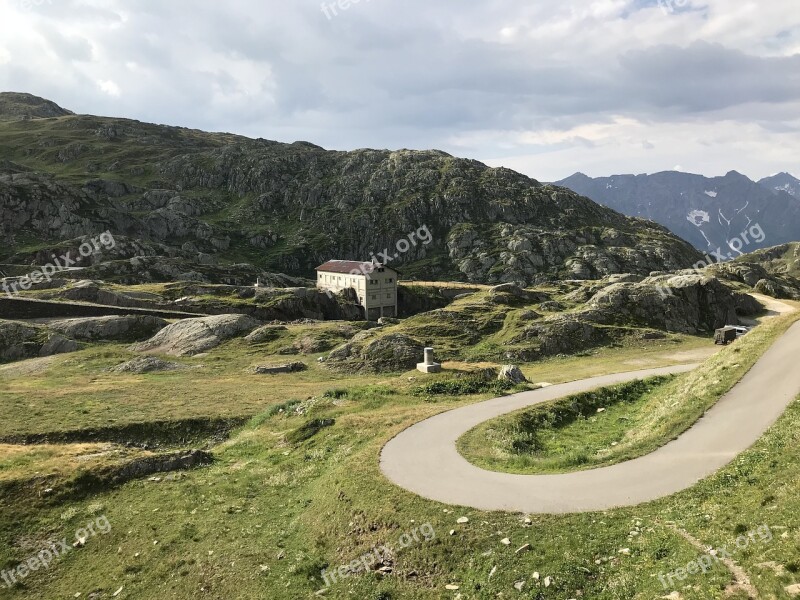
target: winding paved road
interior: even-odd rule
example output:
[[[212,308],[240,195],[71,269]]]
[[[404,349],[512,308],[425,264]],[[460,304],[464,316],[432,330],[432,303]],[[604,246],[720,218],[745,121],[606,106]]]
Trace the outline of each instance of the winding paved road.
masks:
[[[514,512],[559,514],[604,510],[615,507],[635,505],[670,495],[685,489],[716,472],[757,441],[800,393],[800,325],[799,321],[772,346],[740,382],[683,435],[649,455],[610,467],[559,475],[516,475],[487,471],[470,464],[457,451],[456,442],[463,434],[483,422],[520,409],[600,387],[647,377],[693,370],[694,364],[603,376],[495,399],[443,413],[410,427],[388,443],[381,453],[381,470],[392,482],[423,497],[453,505]]]

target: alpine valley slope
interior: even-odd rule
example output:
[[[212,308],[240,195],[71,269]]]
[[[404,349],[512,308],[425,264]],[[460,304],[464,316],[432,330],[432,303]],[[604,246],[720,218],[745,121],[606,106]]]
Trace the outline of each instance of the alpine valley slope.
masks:
[[[429,228],[433,242],[413,246],[395,261],[406,277],[466,280],[483,283],[518,282],[528,284],[557,279],[594,279],[615,273],[646,274],[689,267],[702,258],[694,248],[659,225],[619,214],[569,190],[539,182],[507,169],[492,169],[477,161],[460,159],[438,151],[384,150],[328,151],[307,142],[283,143],[105,117],[75,115],[35,96],[4,93],[0,101],[0,264],[42,263],[56,249],[68,247],[82,236],[93,236],[108,230],[126,242],[90,260],[112,264],[109,268],[85,275],[113,281],[117,277],[139,276],[143,280],[214,279],[208,272],[247,262],[264,271],[308,277],[319,263],[333,258],[363,260],[391,248],[421,227]],[[146,267],[131,268],[130,258],[149,256]]]

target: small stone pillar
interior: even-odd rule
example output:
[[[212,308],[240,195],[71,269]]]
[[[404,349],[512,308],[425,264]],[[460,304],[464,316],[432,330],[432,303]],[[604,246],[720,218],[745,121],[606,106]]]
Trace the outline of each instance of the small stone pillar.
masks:
[[[424,348],[424,362],[417,365],[417,368],[420,372],[428,374],[441,372],[441,364],[435,362],[434,352],[434,348]]]

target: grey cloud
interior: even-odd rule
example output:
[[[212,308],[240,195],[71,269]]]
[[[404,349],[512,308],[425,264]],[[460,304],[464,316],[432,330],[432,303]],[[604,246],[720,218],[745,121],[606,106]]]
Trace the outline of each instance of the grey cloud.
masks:
[[[584,36],[547,44],[528,36],[503,44],[490,29],[482,36],[463,33],[479,30],[484,23],[511,25],[557,10],[544,3],[519,3],[503,0],[473,6],[462,1],[382,0],[363,1],[329,21],[322,13],[319,0],[201,2],[194,0],[138,0],[134,3],[108,0],[101,9],[79,0],[57,0],[37,8],[34,25],[60,58],[60,77],[54,81],[34,63],[17,62],[0,70],[1,87],[45,95],[71,109],[282,139],[304,139],[332,147],[438,147],[453,136],[476,131],[568,130],[584,123],[607,123],[619,115],[654,124],[691,120],[713,111],[727,119],[758,122],[762,128],[780,131],[786,121],[796,120],[800,88],[800,57],[763,57],[711,43],[630,48],[620,40],[618,47],[587,29]],[[246,61],[249,96],[239,98],[242,73],[229,72],[225,65]],[[97,89],[97,81],[111,78],[123,89],[120,98],[111,98]],[[89,43],[97,47],[97,63],[77,69],[70,61],[86,61]],[[62,22],[84,32],[73,39],[58,32]],[[625,17],[632,20],[643,3],[632,2]],[[569,143],[590,148],[592,141],[577,137]],[[592,28],[603,28],[602,19],[591,17]],[[575,0],[576,11],[588,6]],[[797,32],[783,34],[791,42]]]
[[[747,55],[740,51],[727,49],[720,45],[698,42],[686,48],[663,46],[630,52],[620,57],[620,64],[632,93],[642,102],[650,106],[692,112],[724,109],[733,106],[756,102],[776,104],[800,99],[800,55],[788,57],[759,57]]]

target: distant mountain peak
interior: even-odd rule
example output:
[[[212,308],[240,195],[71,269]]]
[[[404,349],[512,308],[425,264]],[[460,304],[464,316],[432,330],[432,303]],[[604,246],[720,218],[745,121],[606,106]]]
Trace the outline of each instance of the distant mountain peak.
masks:
[[[761,248],[800,239],[800,181],[790,175],[778,175],[757,183],[733,169],[723,177],[711,178],[683,172],[665,172],[632,178],[617,175],[603,178],[572,178],[555,183],[629,216],[645,218],[656,221],[705,252],[717,252],[726,259]]]
[[[0,121],[11,121],[59,117],[75,114],[61,107],[54,102],[29,93],[9,92],[0,92]]]
[[[762,179],[758,183],[764,187],[776,193],[784,192],[796,198],[800,199],[800,180],[787,172],[782,172],[772,176]]]

